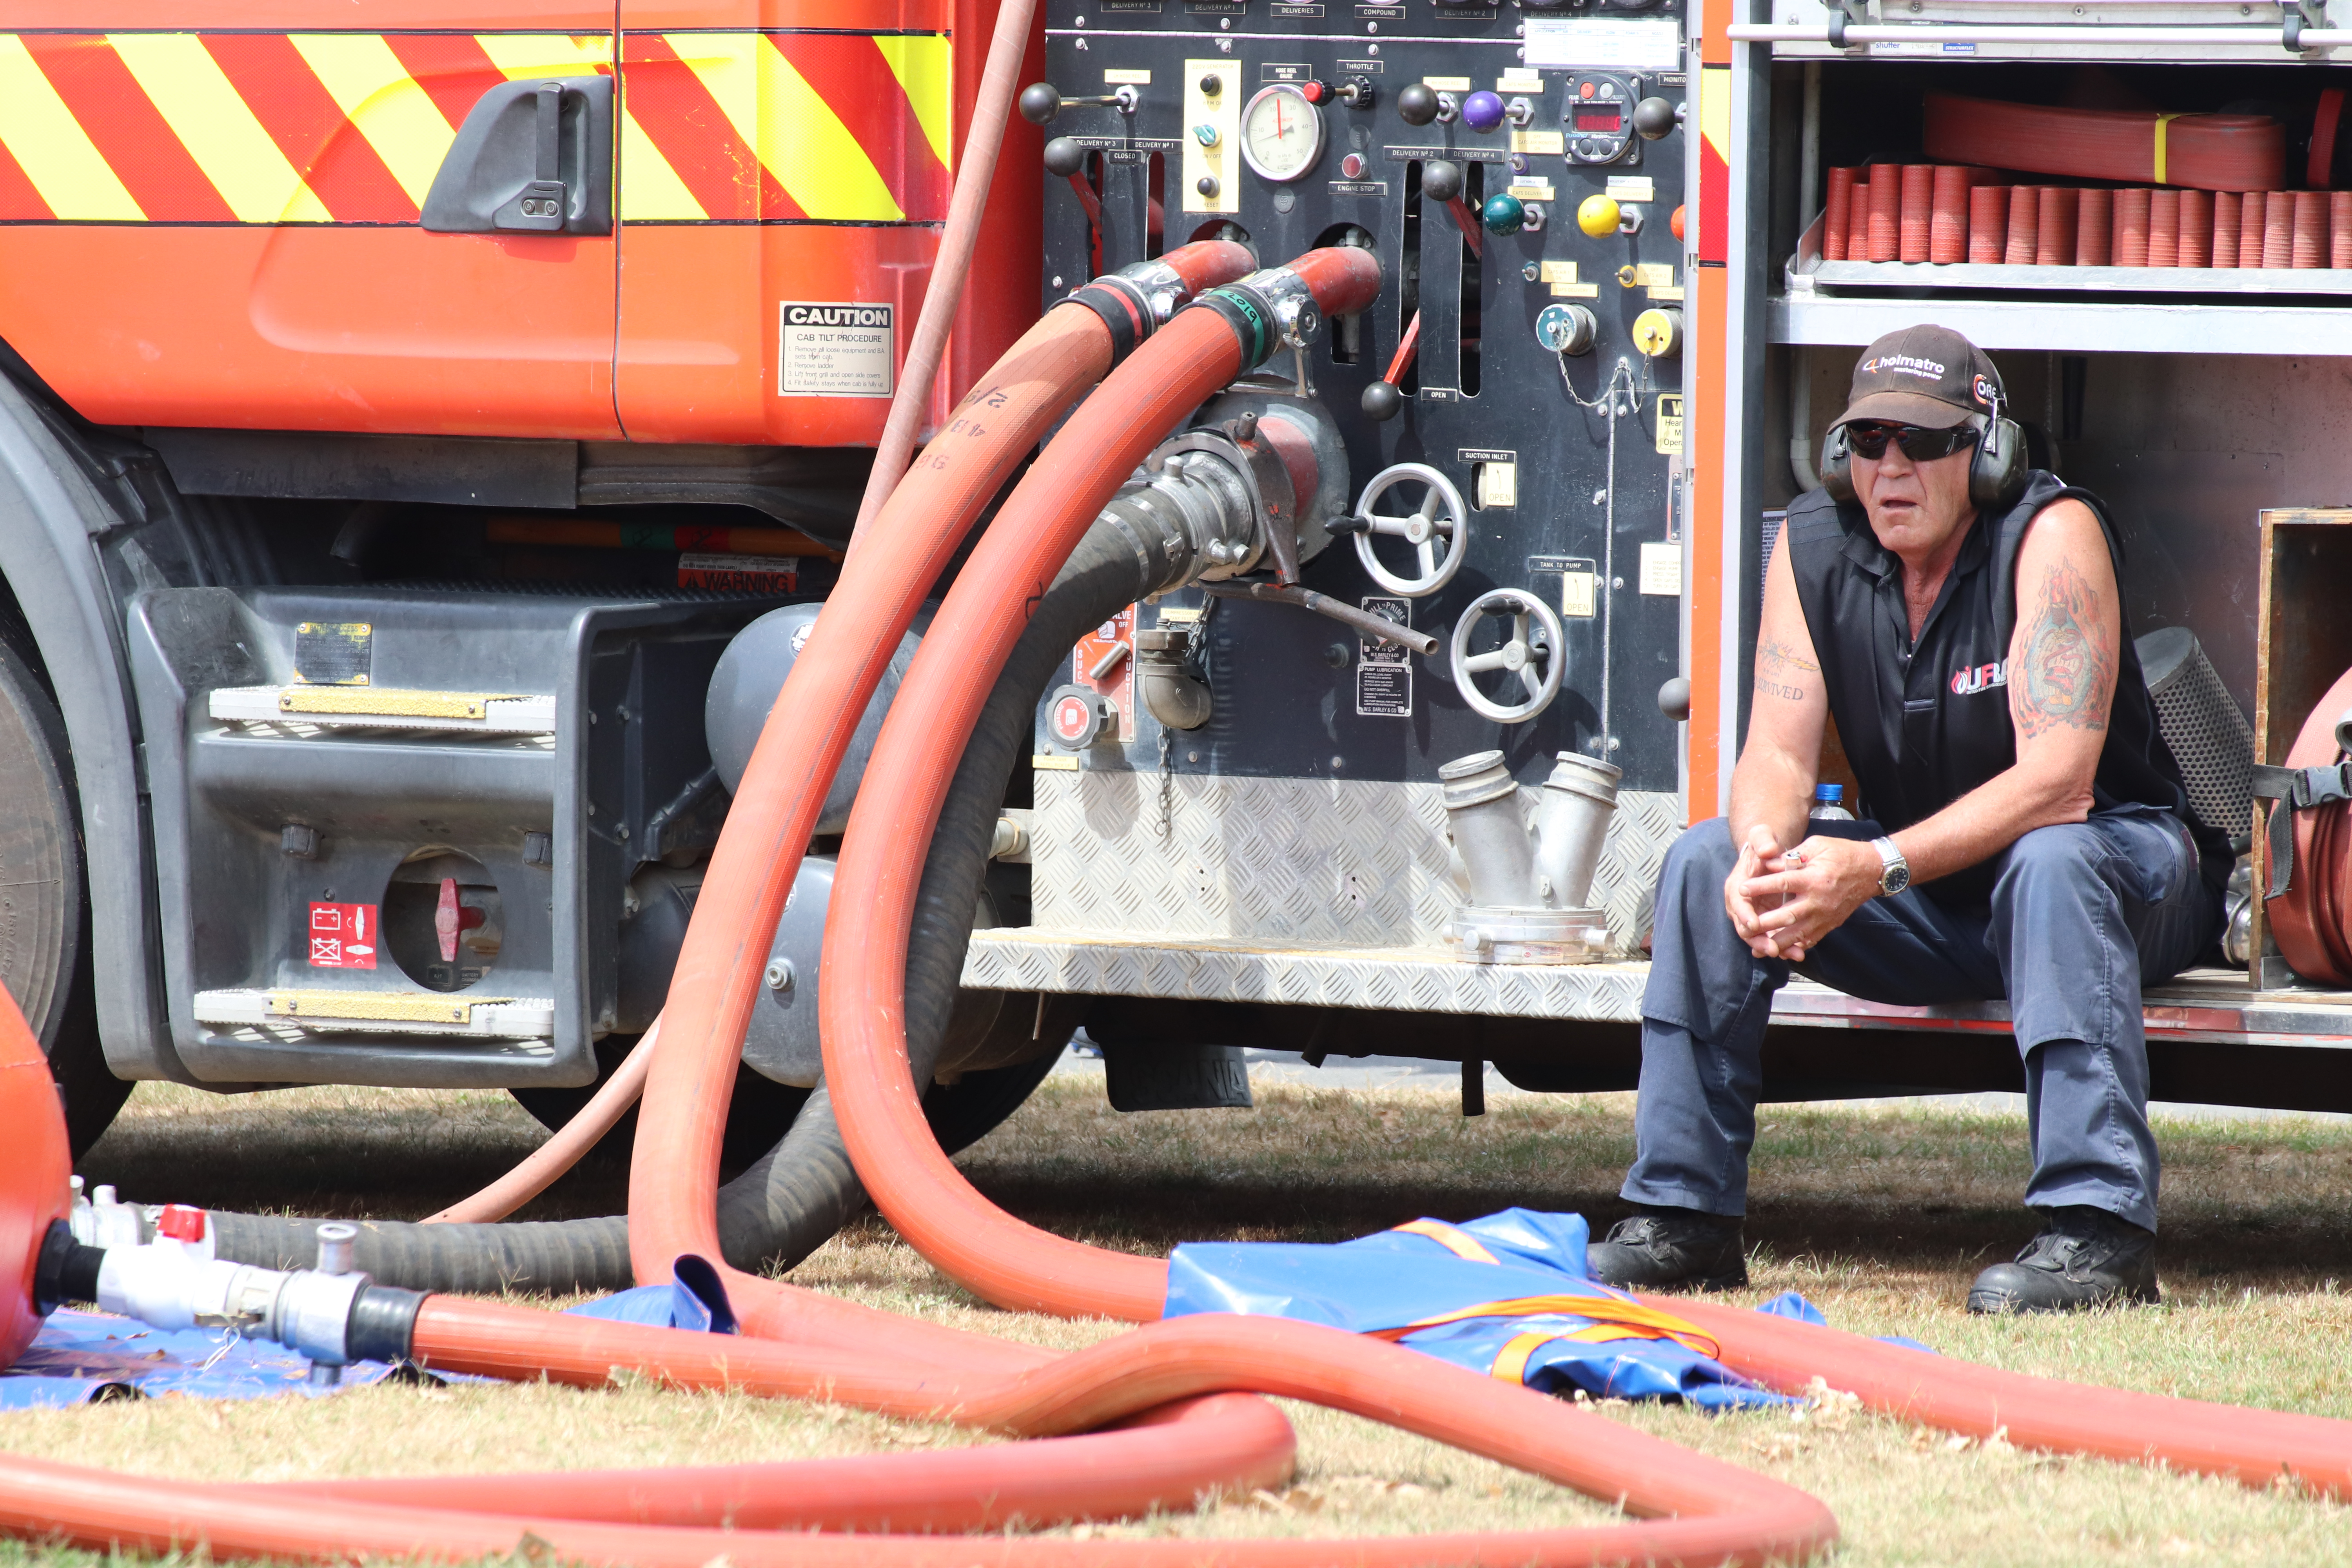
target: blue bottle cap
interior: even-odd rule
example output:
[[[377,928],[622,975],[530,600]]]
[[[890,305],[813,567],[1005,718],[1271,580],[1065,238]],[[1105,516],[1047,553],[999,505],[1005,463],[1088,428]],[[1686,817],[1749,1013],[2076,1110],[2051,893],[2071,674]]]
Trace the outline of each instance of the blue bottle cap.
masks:
[[[1817,784],[1814,797],[1817,803],[1843,803],[1843,785],[1839,784],[1825,783]]]

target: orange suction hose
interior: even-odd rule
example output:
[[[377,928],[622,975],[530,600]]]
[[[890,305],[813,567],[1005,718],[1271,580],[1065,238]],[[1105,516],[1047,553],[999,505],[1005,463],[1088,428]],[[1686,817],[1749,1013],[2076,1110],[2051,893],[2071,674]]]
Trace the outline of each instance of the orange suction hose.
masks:
[[[1052,578],[1118,480],[1147,447],[1171,405],[1190,407],[1229,374],[1234,361],[1197,309],[1175,324],[1203,323],[1181,342],[1199,362],[1186,373],[1136,360],[1109,377],[1018,488],[937,615],[869,763],[837,872],[825,945],[822,1010],[825,1073],[846,1144],[869,1194],[898,1230],[937,1267],[990,1301],[1022,1310],[1148,1322],[1160,1318],[1167,1289],[1165,1263],[1077,1244],[1020,1222],[981,1195],[937,1149],[908,1080],[903,1016],[904,956],[925,849],[967,735],[1020,629],[1020,607]],[[1860,1336],[1702,1303],[1660,1303],[1700,1324],[1721,1342],[1724,1361],[1768,1385],[1797,1392],[1817,1374],[1886,1413],[1979,1436],[2005,1425],[2014,1444],[2171,1465],[2264,1484],[2285,1473],[2337,1496],[2352,1490],[2352,1424],[2029,1378],[1885,1346]],[[1469,1432],[1463,1446],[1486,1453],[1488,1433]],[[1174,328],[1157,346],[1179,350]]]
[[[575,1115],[512,1169],[475,1194],[427,1216],[422,1223],[484,1223],[502,1220],[534,1198],[576,1164],[620,1120],[640,1097],[661,1026],[657,1017],[610,1078]]]
[[[1103,316],[1068,303],[1050,310],[979,383],[896,489],[874,523],[874,547],[854,551],[757,743],[714,853],[667,994],[663,1047],[649,1068],[631,1176],[631,1253],[641,1281],[665,1280],[679,1254],[720,1258],[713,1197],[729,1096],[777,919],[856,725],[918,607],[983,508],[1053,423],[1112,365],[1116,342]],[[748,1332],[835,1336],[833,1343],[868,1345],[877,1330],[873,1317],[834,1299],[726,1270]],[[894,1319],[892,1336],[906,1353],[998,1365],[1046,1354]],[[1252,259],[1242,246],[1213,240],[1187,246],[1159,259],[1188,293],[1228,281],[1246,272]],[[1134,323],[1134,338],[1150,331],[1149,320]]]

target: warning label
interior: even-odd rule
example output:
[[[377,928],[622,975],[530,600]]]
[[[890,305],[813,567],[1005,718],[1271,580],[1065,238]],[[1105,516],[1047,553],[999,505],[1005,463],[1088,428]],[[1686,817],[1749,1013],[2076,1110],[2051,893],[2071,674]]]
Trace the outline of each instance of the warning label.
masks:
[[[1356,711],[1359,716],[1410,718],[1412,711],[1412,679],[1409,650],[1402,645],[1374,638],[1360,638],[1356,670]],[[1361,609],[1403,626],[1411,626],[1411,603],[1408,599],[1369,596],[1361,600]]]
[[[1119,734],[1113,739],[1131,742],[1138,734],[1134,679],[1135,607],[1131,605],[1080,638],[1073,654],[1073,682],[1089,687],[1112,700],[1119,713]]]
[[[376,969],[378,941],[378,908],[371,904],[314,902],[310,904],[307,935],[309,966],[326,969]]]
[[[779,392],[782,395],[888,397],[893,394],[895,356],[894,306],[880,303],[784,301],[780,304]]]
[[[677,569],[678,586],[711,590],[768,594],[790,594],[797,591],[797,568],[791,561],[758,555],[689,552],[680,554]]]

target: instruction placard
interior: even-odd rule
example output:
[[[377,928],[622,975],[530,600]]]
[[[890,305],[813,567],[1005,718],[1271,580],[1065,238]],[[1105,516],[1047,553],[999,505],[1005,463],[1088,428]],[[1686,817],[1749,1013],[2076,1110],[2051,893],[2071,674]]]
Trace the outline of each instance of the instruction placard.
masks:
[[[1360,638],[1356,674],[1356,711],[1358,716],[1411,718],[1412,710],[1412,679],[1409,649],[1402,645],[1375,638]],[[1403,598],[1368,596],[1360,601],[1362,610],[1408,628],[1411,625],[1411,602]]]
[[[894,389],[895,348],[894,307],[886,303],[782,301],[780,305],[779,394],[788,396],[890,397]]]

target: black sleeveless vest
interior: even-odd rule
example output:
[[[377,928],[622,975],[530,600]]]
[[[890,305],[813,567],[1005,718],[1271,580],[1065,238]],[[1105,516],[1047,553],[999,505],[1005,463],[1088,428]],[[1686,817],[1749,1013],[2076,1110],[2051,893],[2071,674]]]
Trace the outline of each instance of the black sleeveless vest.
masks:
[[[2120,580],[2123,554],[2103,501],[2036,469],[2019,501],[2001,516],[1979,513],[1914,647],[1902,589],[1901,561],[1879,543],[1859,502],[1840,504],[1818,489],[1792,502],[1784,524],[1797,589],[1826,683],[1830,707],[1869,816],[1892,832],[1924,819],[2014,764],[2015,735],[2005,688],[2016,614],[2014,575],[2018,552],[2029,524],[2042,510],[2063,498],[2082,500],[2099,517]],[[2122,629],[2120,668],[2093,791],[2098,807],[2134,802],[2171,811],[2188,824],[2197,842],[2206,879],[2219,889],[2233,862],[2225,835],[2201,826],[2189,808],[2181,774],[2159,729],[2126,618]],[[1989,862],[1926,885],[1941,903],[1977,905],[1988,900],[1994,878]]]

